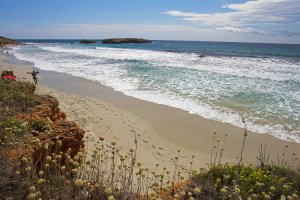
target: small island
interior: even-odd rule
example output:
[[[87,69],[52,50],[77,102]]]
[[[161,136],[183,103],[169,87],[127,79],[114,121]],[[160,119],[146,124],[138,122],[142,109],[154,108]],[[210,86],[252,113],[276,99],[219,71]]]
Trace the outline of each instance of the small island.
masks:
[[[117,44],[132,43],[152,43],[152,41],[150,40],[148,40],[140,38],[112,38],[110,39],[106,39],[102,40],[102,44]]]
[[[90,40],[82,39],[84,40],[80,40],[79,43],[84,44],[93,44],[97,42],[94,40]]]

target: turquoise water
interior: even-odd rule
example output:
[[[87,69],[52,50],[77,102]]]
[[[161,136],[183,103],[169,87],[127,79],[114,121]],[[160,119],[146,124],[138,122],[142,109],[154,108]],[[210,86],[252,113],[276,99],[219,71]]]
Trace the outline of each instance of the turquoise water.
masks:
[[[25,41],[27,45],[15,47],[13,53],[17,59],[33,62],[35,66],[41,69],[61,72],[97,81],[127,95],[153,102],[180,108],[194,114],[242,127],[241,118],[246,118],[248,128],[253,131],[272,135],[285,140],[300,142],[300,45],[262,44],[239,43],[199,42],[167,41],[155,41],[151,44],[103,45],[99,43],[91,45],[80,45],[77,40],[36,40],[32,41]],[[202,54],[206,57],[198,57]]]

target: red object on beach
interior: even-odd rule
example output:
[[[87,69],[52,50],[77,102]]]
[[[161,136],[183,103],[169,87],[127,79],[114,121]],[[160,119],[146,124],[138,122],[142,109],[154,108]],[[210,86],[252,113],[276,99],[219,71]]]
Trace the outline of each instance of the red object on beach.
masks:
[[[16,77],[11,75],[5,75],[7,76],[3,76],[3,78],[8,79],[14,81],[16,81]]]

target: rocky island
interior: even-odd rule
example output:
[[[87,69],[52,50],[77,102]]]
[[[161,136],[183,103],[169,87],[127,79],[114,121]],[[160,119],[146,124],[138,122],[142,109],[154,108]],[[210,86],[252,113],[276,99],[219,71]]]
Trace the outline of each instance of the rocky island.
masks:
[[[113,38],[111,39],[106,39],[102,40],[102,44],[117,44],[132,43],[152,43],[152,41],[150,40],[148,40],[140,38]]]
[[[92,44],[97,42],[94,40],[88,40],[82,39],[84,40],[80,40],[79,43],[84,44]]]

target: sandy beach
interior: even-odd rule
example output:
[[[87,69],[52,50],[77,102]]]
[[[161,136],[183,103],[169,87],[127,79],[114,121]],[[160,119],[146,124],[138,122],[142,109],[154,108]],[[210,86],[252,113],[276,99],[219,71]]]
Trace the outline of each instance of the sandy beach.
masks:
[[[61,73],[52,72],[39,70],[39,75],[40,81],[37,87],[38,94],[51,94],[59,100],[61,109],[66,113],[68,118],[76,122],[85,129],[90,136],[89,140],[91,145],[97,141],[99,136],[104,136],[107,141],[116,140],[119,146],[126,150],[134,146],[134,138],[133,129],[136,133],[138,141],[138,160],[142,162],[144,166],[154,168],[157,163],[168,168],[172,167],[173,163],[172,159],[176,156],[177,150],[181,150],[179,162],[183,168],[188,168],[192,155],[195,155],[195,161],[194,168],[205,166],[210,160],[210,154],[213,141],[213,133],[216,132],[216,138],[220,140],[219,144],[222,144],[226,133],[228,135],[222,161],[235,162],[240,155],[243,140],[244,130],[235,126],[203,118],[197,115],[192,115],[185,111],[163,105],[155,104],[127,96],[110,88],[104,86],[99,83]],[[267,152],[270,152],[270,159],[275,160],[279,157],[287,144],[288,146],[287,158],[291,156],[293,152],[300,152],[300,144],[281,140],[269,135],[248,132],[244,154],[244,162],[256,164],[260,144],[267,145]],[[12,63],[7,63],[7,55],[0,55],[0,71],[5,70],[11,70],[15,72],[17,80],[28,81],[32,81],[30,74],[25,73],[32,71],[32,66]]]

